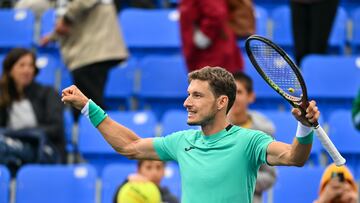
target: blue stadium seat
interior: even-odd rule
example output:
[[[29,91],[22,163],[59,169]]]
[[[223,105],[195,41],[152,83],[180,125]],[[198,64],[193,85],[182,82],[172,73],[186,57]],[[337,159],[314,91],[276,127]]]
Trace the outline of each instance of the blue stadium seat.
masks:
[[[277,167],[277,179],[275,185],[273,189],[273,203],[283,203],[287,202],[296,203],[310,203],[317,199],[321,177],[324,170],[323,168],[301,167],[303,168],[291,167]]]
[[[297,122],[290,112],[272,111],[261,111],[261,113],[263,113],[274,123],[275,127],[276,128],[274,137],[278,141],[284,142],[290,144],[292,143],[294,138],[295,138],[297,127]],[[309,160],[307,164],[314,165],[320,165],[319,160],[322,147],[319,140],[317,139],[315,135],[314,134],[314,139],[312,149]],[[321,123],[321,119],[319,122]]]
[[[10,198],[9,200],[10,194],[10,173],[8,169],[4,165],[0,165],[0,199],[0,203],[6,203],[10,202]]]
[[[57,59],[50,55],[47,54],[37,55],[36,65],[40,70],[38,75],[36,76],[36,80],[40,83],[51,86],[55,87],[59,87],[59,83],[58,79],[60,75],[60,63]]]
[[[341,54],[345,54],[345,50],[347,38],[347,24],[348,16],[344,8],[342,7],[338,7],[337,13],[334,21],[331,33],[329,39],[329,46],[330,52],[338,53]]]
[[[132,173],[136,173],[137,167],[135,163],[122,163],[120,164],[111,164],[105,167],[103,171],[102,178],[102,203],[111,203],[116,192],[119,186],[127,179],[128,175]],[[179,169],[177,164],[173,163],[166,163],[165,175],[161,184],[164,186],[168,187],[171,192],[180,199],[181,197],[181,183]]]
[[[74,119],[70,108],[66,108],[65,110],[64,108],[64,130],[65,134],[66,148],[69,153],[74,152],[75,149],[77,149],[75,145],[78,142],[74,142],[72,134],[73,127],[74,123]]]
[[[143,9],[124,9],[119,15],[119,19],[127,46],[128,46],[134,55],[152,52],[151,53],[159,52],[157,53],[180,53],[180,48],[181,44],[180,39],[180,33],[178,21],[179,15],[176,10],[156,9],[147,10]],[[156,29],[154,29],[154,25],[156,25]]]
[[[41,38],[49,34],[54,30],[57,18],[56,13],[57,12],[53,9],[48,9],[50,10],[45,11],[42,16],[41,18],[40,27],[40,38]],[[56,42],[50,42],[49,44],[43,47],[38,47],[38,51],[42,53],[49,53],[60,56],[59,49],[59,44]]]
[[[85,117],[81,117],[79,121],[79,141],[78,145],[80,154],[88,161],[94,165],[100,173],[106,164],[114,162],[129,162],[131,161],[119,154],[109,145],[96,128],[92,126],[91,122]],[[133,112],[108,111],[108,115],[114,120],[118,122],[132,130],[140,136],[144,138],[149,137],[154,137],[156,128],[157,121],[154,115],[151,111]]]
[[[255,103],[251,104],[251,108],[260,109],[268,109],[277,110],[281,109],[281,110],[290,108],[290,105],[277,93],[269,86],[256,70],[251,63],[248,57],[244,57],[245,67],[245,72],[248,76],[252,78],[253,82],[254,91],[256,95],[256,98]]]
[[[273,29],[273,41],[279,45],[281,47],[288,53],[291,55],[293,52],[292,47],[293,49],[293,44],[291,14],[290,7],[286,5],[284,5],[276,8],[272,11]]]
[[[57,165],[27,165],[20,169],[17,177],[16,198],[16,203],[25,203],[29,202],[46,203],[50,202],[55,203],[76,203],[81,202],[96,203],[96,172],[94,168],[88,165],[69,166]]]
[[[141,75],[140,84],[140,88],[138,92],[138,96],[140,107],[145,109],[150,108],[154,111],[159,119],[161,119],[161,117],[166,110],[173,109],[183,109],[183,103],[187,96],[187,88],[188,84],[187,77],[187,70],[184,61],[181,57],[173,57],[155,56],[144,58],[140,63],[140,69]]]
[[[72,75],[68,68],[67,68],[65,64],[61,63],[60,76],[61,74],[60,87],[60,91],[65,88],[72,85],[73,84],[74,84]]]
[[[352,38],[351,42],[352,50],[354,53],[360,53],[360,8],[358,8],[354,10],[351,16],[353,25],[352,34]]]
[[[40,36],[44,36],[51,33],[54,29],[56,22],[56,11],[54,9],[50,9],[46,11],[45,11],[42,16],[41,19]]]
[[[347,162],[347,164],[353,168],[355,172],[360,172],[360,149],[359,145],[360,141],[360,132],[356,130],[352,123],[351,116],[351,110],[337,110],[332,113],[329,120],[329,133],[332,140],[340,152],[345,158]],[[354,174],[356,178],[360,178],[360,174]]]
[[[3,68],[3,61],[5,57],[5,54],[0,54],[0,76],[2,74]]]
[[[198,129],[201,127],[199,126],[189,126],[187,123],[187,115],[188,115],[187,111],[183,110],[170,110],[166,112],[165,113],[162,119],[162,136],[165,136],[178,131],[190,129]]]
[[[108,77],[107,83],[105,89],[105,99],[106,105],[108,109],[121,109],[130,110],[132,105],[131,99],[134,95],[137,70],[137,60],[130,60],[117,66],[110,70]]]
[[[268,36],[268,14],[267,10],[260,6],[255,6],[255,17],[256,29],[255,34],[260,35],[266,37]],[[245,50],[245,40],[240,40],[238,43],[242,50]]]
[[[260,6],[255,6],[255,10],[256,34],[259,35],[264,36],[264,37],[268,36],[268,32],[267,28],[268,22],[268,14],[266,9]]]
[[[355,97],[360,86],[360,61],[356,57],[340,56],[327,56],[311,55],[306,57],[305,57],[302,63],[303,74],[308,90],[309,98],[315,99],[318,103],[319,107],[323,114],[326,121],[330,112],[336,109],[347,109],[351,108],[353,98]]]
[[[0,49],[6,50],[10,49],[14,47],[24,47],[29,48],[33,45],[34,25],[34,16],[32,12],[28,10],[20,10],[0,9],[0,27],[2,28],[0,34]]]
[[[137,167],[135,163],[120,163],[116,164],[111,164],[105,167],[102,174],[102,189],[101,193],[102,199],[101,203],[112,203],[113,198],[119,186],[127,179],[128,175],[132,173],[136,173],[137,169]]]

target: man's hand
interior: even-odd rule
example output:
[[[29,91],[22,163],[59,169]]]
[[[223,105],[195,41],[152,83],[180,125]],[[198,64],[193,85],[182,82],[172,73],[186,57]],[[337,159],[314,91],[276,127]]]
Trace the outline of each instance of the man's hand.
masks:
[[[63,18],[60,18],[56,23],[55,28],[55,32],[60,35],[64,36],[70,33],[70,26],[66,24]]]
[[[359,198],[357,192],[354,191],[351,186],[348,182],[341,182],[337,179],[331,179],[325,187],[322,193],[317,201],[314,202],[318,203],[339,202],[353,203],[357,203]]]
[[[336,199],[339,199],[344,191],[343,185],[342,184],[339,180],[335,179],[331,179],[325,187],[318,200],[316,203],[326,203],[331,202]]]
[[[71,86],[66,88],[62,91],[62,99],[61,99],[65,104],[69,104],[75,108],[79,110],[80,110],[85,106],[89,99],[74,85]]]
[[[293,108],[292,111],[293,116],[300,122],[304,125],[310,127],[313,125],[310,125],[318,121],[320,114],[320,110],[319,112],[317,105],[316,107],[316,102],[312,100],[312,101],[309,102],[309,105],[306,110],[305,116],[301,113],[300,109],[296,108]]]
[[[142,175],[137,173],[133,173],[134,174],[130,174],[128,177],[128,181],[131,182],[149,182],[149,179]]]
[[[41,46],[45,46],[51,42],[52,40],[52,35],[54,34],[47,34],[49,35],[45,35],[42,39],[41,37],[39,44]]]
[[[210,38],[207,37],[199,28],[195,28],[193,37],[193,41],[196,47],[203,50],[208,48],[211,44],[212,43]]]

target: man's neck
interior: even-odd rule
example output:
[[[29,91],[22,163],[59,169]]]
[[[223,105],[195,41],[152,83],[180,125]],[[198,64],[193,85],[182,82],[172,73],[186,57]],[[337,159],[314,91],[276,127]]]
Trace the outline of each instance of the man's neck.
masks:
[[[217,133],[226,128],[230,123],[227,121],[226,116],[222,117],[223,116],[218,117],[220,116],[216,117],[215,116],[214,120],[213,120],[206,124],[201,126],[202,130],[204,134],[204,135],[209,136]]]

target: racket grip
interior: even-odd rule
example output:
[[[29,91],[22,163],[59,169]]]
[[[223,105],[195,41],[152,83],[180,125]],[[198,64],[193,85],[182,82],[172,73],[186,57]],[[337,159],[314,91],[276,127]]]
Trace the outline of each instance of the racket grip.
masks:
[[[320,141],[325,149],[334,161],[335,165],[340,166],[345,164],[346,162],[346,161],[341,155],[335,146],[330,139],[327,134],[320,125],[318,125],[314,128],[317,136]]]

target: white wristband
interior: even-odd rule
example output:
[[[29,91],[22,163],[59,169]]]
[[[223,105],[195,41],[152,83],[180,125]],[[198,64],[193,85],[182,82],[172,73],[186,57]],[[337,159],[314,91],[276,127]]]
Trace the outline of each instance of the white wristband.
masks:
[[[309,135],[310,135],[310,133],[314,130],[312,129],[314,128],[303,125],[301,122],[298,122],[297,130],[296,135],[296,137],[305,137]]]
[[[88,118],[89,118],[89,104],[91,100],[92,99],[89,99],[85,106],[82,108],[81,113]]]

